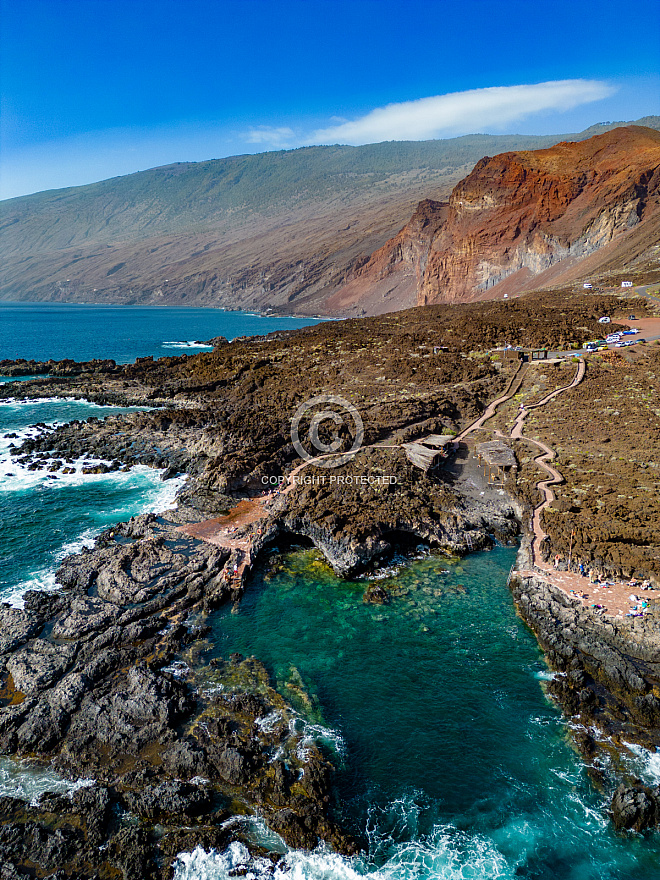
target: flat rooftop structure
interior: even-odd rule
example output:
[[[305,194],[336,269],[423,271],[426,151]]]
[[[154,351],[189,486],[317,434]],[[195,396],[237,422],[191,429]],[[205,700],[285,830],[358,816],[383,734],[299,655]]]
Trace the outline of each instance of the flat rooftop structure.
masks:
[[[475,448],[475,452],[481,462],[482,459],[490,468],[496,468],[503,471],[508,471],[513,468],[517,468],[517,462],[513,451],[507,444],[502,441],[497,440],[477,444]]]
[[[454,443],[454,435],[443,435],[433,434],[422,438],[420,442],[427,446],[431,446],[437,448],[443,448]]]
[[[548,358],[548,349],[528,349],[530,348],[518,350],[514,349],[504,349],[502,352],[502,357],[503,361],[521,361],[526,362],[530,361],[545,360]]]

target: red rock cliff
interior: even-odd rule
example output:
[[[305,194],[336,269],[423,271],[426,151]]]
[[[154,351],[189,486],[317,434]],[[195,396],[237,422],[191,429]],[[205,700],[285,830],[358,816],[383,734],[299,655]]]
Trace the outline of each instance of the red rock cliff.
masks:
[[[407,226],[355,271],[348,285],[332,298],[343,305],[369,299],[370,291],[381,288],[388,277],[403,301],[406,297],[420,304],[481,299],[569,280],[581,271],[597,272],[599,263],[618,259],[622,264],[655,241],[660,213],[660,131],[629,125],[579,143],[562,143],[545,150],[507,153],[481,159],[470,174],[453,189],[448,206],[429,200],[421,203]],[[402,307],[413,302],[391,303],[391,307]]]

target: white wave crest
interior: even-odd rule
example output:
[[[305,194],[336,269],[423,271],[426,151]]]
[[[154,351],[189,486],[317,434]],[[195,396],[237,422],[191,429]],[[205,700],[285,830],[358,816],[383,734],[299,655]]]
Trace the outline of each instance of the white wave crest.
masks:
[[[660,785],[660,752],[652,752],[640,745],[624,742],[624,744],[631,753],[632,757],[630,761],[632,771],[636,773],[646,784],[653,785]]]
[[[289,728],[291,735],[302,734],[295,753],[300,761],[307,761],[310,755],[312,746],[321,744],[332,751],[339,757],[344,757],[346,752],[345,742],[340,733],[332,728],[309,722],[297,714],[289,723]]]
[[[199,847],[189,854],[181,854],[178,858],[175,869],[174,880],[226,880],[239,876],[248,880],[324,880],[358,880],[366,874],[352,867],[350,861],[336,854],[325,851],[310,853],[299,851],[288,852],[274,868],[271,861],[263,858],[253,858],[243,844],[234,841],[222,854],[212,851],[208,853]],[[372,874],[375,878],[382,875]]]
[[[162,343],[162,347],[184,349],[213,349],[214,346],[210,344],[196,341],[166,341]]]
[[[60,492],[91,484],[118,485],[133,489],[140,488],[141,499],[129,509],[121,506],[107,512],[117,514],[117,521],[143,513],[152,512],[158,514],[177,507],[176,495],[187,479],[186,475],[165,481],[159,479],[162,472],[144,465],[136,465],[126,472],[113,471],[99,474],[84,474],[83,469],[94,465],[110,463],[96,458],[81,457],[66,465],[75,471],[70,474],[64,474],[60,471],[52,474],[45,470],[31,471],[11,455],[11,446],[42,433],[43,429],[29,427],[20,431],[10,432],[19,435],[11,438],[8,434],[0,434],[0,494],[31,492]],[[64,558],[93,546],[95,538],[106,526],[99,527],[83,529],[79,535],[62,545],[45,567],[37,570],[2,594],[1,599],[15,607],[23,607],[22,595],[29,590],[51,591],[57,589],[55,578],[57,569]],[[47,454],[41,458],[49,459]]]
[[[414,795],[396,800],[385,808],[372,808],[369,813],[369,853],[346,858],[322,846],[312,852],[289,849],[279,836],[268,830],[263,820],[257,817],[245,817],[244,833],[250,842],[282,856],[275,866],[271,860],[252,856],[244,844],[235,841],[222,852],[207,852],[200,846],[191,853],[180,853],[175,866],[174,880],[226,880],[238,876],[252,880],[358,880],[365,877],[374,880],[514,880],[517,865],[509,863],[493,841],[482,835],[462,831],[450,824],[435,826],[430,834],[423,836],[418,833],[418,820],[421,809]]]
[[[10,590],[3,593],[0,600],[20,609],[24,606],[23,597],[24,593],[30,590],[53,591],[59,589],[55,579],[57,570],[63,559],[72,554],[80,553],[83,549],[93,547],[96,537],[108,526],[103,526],[87,529],[75,539],[64,544],[52,558],[47,566],[32,573],[29,577],[13,586]],[[163,482],[152,495],[147,489],[143,503],[129,511],[117,510],[118,519],[149,512],[158,513],[177,508],[176,494],[188,477],[184,476]],[[70,475],[72,479],[67,485],[76,485],[83,481],[90,480],[111,479],[134,483],[136,478],[144,478],[147,474],[152,480],[160,472],[139,464],[125,474],[116,473],[83,476],[78,474]]]
[[[388,860],[378,866],[373,860],[358,856],[350,858],[341,856],[322,847],[313,852],[289,850],[275,866],[267,859],[251,856],[245,845],[234,841],[223,853],[196,848],[192,853],[181,853],[176,863],[174,880],[226,880],[238,876],[252,880],[358,880],[365,877],[374,880],[506,880],[515,876],[515,867],[509,865],[503,855],[487,839],[459,832],[453,827],[442,827],[425,841],[415,840],[399,844]]]
[[[10,797],[26,801],[34,805],[45,792],[65,794],[70,794],[82,787],[94,785],[94,780],[84,778],[73,780],[69,780],[49,769],[26,761],[19,761],[6,757],[0,757],[0,796]]]

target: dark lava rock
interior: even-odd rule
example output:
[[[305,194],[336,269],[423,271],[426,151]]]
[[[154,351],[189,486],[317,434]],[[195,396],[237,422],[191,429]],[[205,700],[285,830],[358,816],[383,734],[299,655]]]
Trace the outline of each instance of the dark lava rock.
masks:
[[[173,817],[178,816],[185,820],[186,816],[190,817],[199,815],[206,812],[211,808],[212,802],[209,792],[196,786],[178,781],[168,781],[152,787],[147,787],[142,791],[124,793],[124,800],[131,811],[151,819],[157,819],[166,816]]]
[[[639,832],[655,827],[660,820],[660,793],[657,787],[652,789],[642,785],[627,786],[622,783],[616,790],[613,796],[611,804],[611,814],[615,827],[619,830],[633,830]]]
[[[221,752],[214,761],[216,767],[220,775],[228,782],[233,785],[238,785],[247,780],[249,770],[249,766],[245,756],[236,748],[228,747]]]

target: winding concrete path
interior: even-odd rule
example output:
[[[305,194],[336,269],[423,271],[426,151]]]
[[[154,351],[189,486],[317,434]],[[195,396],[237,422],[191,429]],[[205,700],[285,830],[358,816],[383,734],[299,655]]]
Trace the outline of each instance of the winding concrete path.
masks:
[[[543,561],[540,549],[542,541],[548,536],[541,524],[542,513],[556,498],[551,487],[561,484],[564,480],[562,474],[548,463],[554,459],[556,454],[552,448],[541,441],[523,436],[524,423],[531,410],[544,406],[554,398],[579,385],[585,375],[586,365],[584,359],[580,359],[575,376],[570,383],[549,393],[538,402],[521,408],[510,433],[510,438],[522,440],[539,448],[541,452],[533,461],[548,474],[547,478],[537,482],[536,487],[543,493],[543,499],[533,511],[531,526],[532,534],[531,552],[534,571],[518,571],[523,576],[541,573],[544,579],[583,604],[597,607],[610,616],[621,617],[628,613],[635,602],[630,598],[637,595],[638,587],[628,582],[607,581],[603,583],[594,583],[588,578],[570,570],[562,571]],[[660,597],[660,591],[648,589],[638,595],[640,600]],[[498,431],[499,436],[505,436]]]
[[[576,373],[570,383],[551,392],[538,402],[521,408],[510,433],[511,439],[522,439],[535,445],[542,450],[541,454],[535,457],[534,462],[549,474],[549,478],[538,482],[536,486],[544,495],[544,499],[534,510],[532,520],[532,561],[538,565],[541,560],[540,551],[540,545],[547,535],[541,525],[542,511],[556,499],[551,487],[563,483],[563,477],[559,471],[547,463],[554,459],[556,454],[552,448],[543,442],[529,438],[523,437],[524,422],[532,409],[540,408],[561,394],[579,385],[584,377],[586,368],[584,359],[580,359]]]
[[[621,615],[629,611],[631,586],[626,583],[609,583],[594,586],[589,579],[571,571],[561,572],[543,561],[540,547],[547,535],[541,524],[542,512],[556,499],[552,487],[564,482],[562,474],[550,464],[557,454],[544,442],[527,437],[523,433],[525,420],[532,410],[542,407],[560,395],[578,386],[585,376],[586,362],[580,357],[576,372],[571,382],[546,394],[539,402],[521,407],[509,434],[494,432],[504,439],[521,440],[534,445],[541,451],[533,460],[549,476],[538,481],[536,487],[544,496],[533,512],[531,522],[531,553],[534,570],[520,571],[521,575],[541,575],[549,582],[585,604],[589,602],[602,606],[609,615]],[[198,523],[181,526],[180,530],[192,536],[237,552],[238,561],[231,577],[236,588],[241,588],[245,572],[251,568],[255,536],[272,512],[270,508],[276,504],[278,497],[287,496],[299,483],[298,477],[305,468],[329,458],[355,455],[355,453],[329,453],[304,461],[295,467],[287,477],[285,486],[257,497],[240,501],[227,515]],[[496,412],[499,405],[511,399],[520,390],[529,364],[521,364],[502,395],[490,403],[482,415],[460,433],[454,440],[455,446],[473,432],[484,428],[486,423]],[[362,448],[398,449],[404,444],[376,443]],[[660,596],[660,591],[649,590],[646,594],[648,598]],[[246,526],[253,526],[253,532],[244,533]]]
[[[503,395],[490,403],[482,415],[474,422],[457,435],[454,440],[455,445],[466,438],[471,432],[482,429],[484,425],[495,413],[500,404],[507,401],[516,394],[522,384],[525,375],[529,364],[521,362],[520,366],[510,381]]]

